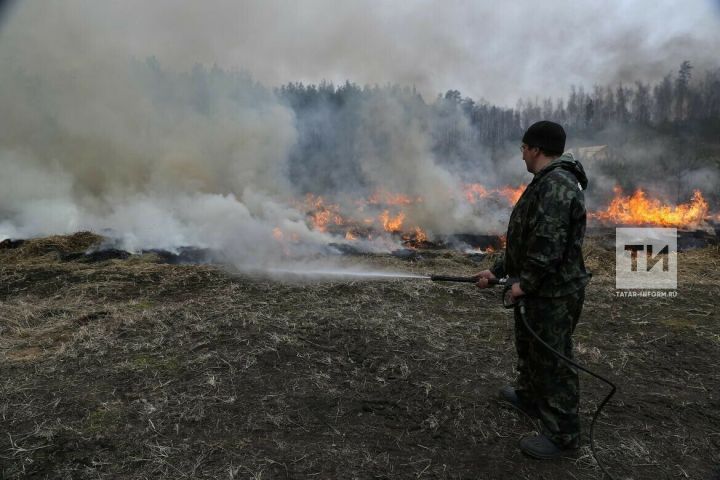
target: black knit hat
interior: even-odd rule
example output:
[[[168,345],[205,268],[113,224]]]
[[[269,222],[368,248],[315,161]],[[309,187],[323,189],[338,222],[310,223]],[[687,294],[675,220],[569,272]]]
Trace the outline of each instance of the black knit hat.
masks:
[[[566,138],[566,134],[562,126],[554,122],[548,121],[539,121],[529,127],[522,138],[522,142],[530,146],[540,147],[545,153],[561,155],[564,151]]]

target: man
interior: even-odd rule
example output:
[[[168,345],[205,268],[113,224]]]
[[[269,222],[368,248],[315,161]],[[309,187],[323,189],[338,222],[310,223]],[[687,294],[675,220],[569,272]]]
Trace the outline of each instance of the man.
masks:
[[[528,171],[535,175],[514,208],[509,221],[505,255],[490,269],[479,273],[478,287],[487,288],[489,279],[506,276],[519,279],[511,288],[512,300],[524,302],[528,325],[548,344],[566,356],[572,358],[572,335],[581,313],[584,299],[584,290],[591,276],[585,269],[582,252],[586,223],[583,189],[587,187],[587,178],[581,165],[568,153],[563,155],[566,137],[563,127],[554,122],[540,121],[529,127],[522,139],[521,152]],[[547,459],[559,457],[565,450],[577,448],[579,439],[578,403],[579,399],[577,371],[542,345],[525,327],[520,310],[517,306],[514,311],[518,377],[516,387],[505,386],[500,392],[501,398],[532,417],[541,419],[542,433],[520,440],[520,450],[533,457]]]

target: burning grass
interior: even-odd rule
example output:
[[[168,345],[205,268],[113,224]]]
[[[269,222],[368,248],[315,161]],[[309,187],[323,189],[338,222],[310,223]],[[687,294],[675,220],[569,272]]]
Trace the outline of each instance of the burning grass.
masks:
[[[0,478],[484,478],[602,478],[585,444],[577,454],[555,462],[536,462],[520,455],[516,440],[534,427],[494,401],[496,390],[513,379],[512,316],[500,306],[497,291],[479,291],[468,285],[438,284],[420,280],[299,283],[232,275],[216,267],[165,265],[151,254],[97,263],[59,260],[62,254],[82,252],[102,239],[88,233],[28,241],[16,249],[0,250],[0,412],[4,421],[0,442]],[[585,259],[595,275],[588,291],[586,308],[576,334],[577,358],[618,382],[619,393],[600,418],[596,437],[599,453],[619,478],[708,478],[720,459],[720,398],[720,324],[715,305],[720,291],[720,252],[716,246],[680,253],[679,297],[619,299],[614,296],[613,252],[590,238]],[[343,259],[377,269],[460,274],[474,273],[492,262],[441,249],[410,262],[384,254]],[[604,387],[583,376],[582,417],[585,429]]]
[[[649,198],[643,189],[639,189],[629,196],[624,195],[620,187],[616,187],[614,198],[605,210],[590,213],[590,218],[602,223],[632,225],[645,225],[666,227],[695,228],[704,223],[709,216],[709,206],[699,189],[694,192],[691,200],[687,203],[681,203],[677,205],[671,205],[654,198]]]

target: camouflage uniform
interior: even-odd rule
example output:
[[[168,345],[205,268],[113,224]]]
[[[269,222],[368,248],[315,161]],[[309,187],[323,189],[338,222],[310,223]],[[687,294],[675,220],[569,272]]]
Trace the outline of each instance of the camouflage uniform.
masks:
[[[538,172],[515,206],[509,221],[505,256],[497,261],[491,270],[498,277],[508,276],[520,279],[520,286],[525,293],[526,317],[529,325],[544,341],[567,357],[572,358],[572,335],[581,313],[584,299],[584,289],[591,277],[585,268],[581,250],[585,232],[586,218],[583,190],[588,184],[582,165],[569,154],[564,154]],[[516,391],[520,400],[537,406],[548,437],[559,446],[569,446],[577,443],[579,432],[578,410],[579,396],[578,376],[576,371],[541,345],[524,326],[518,307],[515,311],[515,332],[519,374]]]

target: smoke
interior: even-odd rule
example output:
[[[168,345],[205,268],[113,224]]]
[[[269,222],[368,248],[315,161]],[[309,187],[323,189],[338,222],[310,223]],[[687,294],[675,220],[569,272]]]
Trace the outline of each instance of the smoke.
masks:
[[[189,70],[196,62],[247,69],[261,82],[272,87],[292,80],[317,83],[323,79],[340,83],[349,78],[359,83],[416,85],[426,98],[453,87],[474,98],[485,98],[497,104],[513,105],[518,98],[565,95],[571,85],[611,84],[620,81],[653,81],[675,70],[682,60],[690,60],[699,72],[715,63],[714,50],[720,39],[720,15],[715,1],[692,0],[681,5],[671,0],[658,1],[650,8],[640,2],[613,1],[594,4],[563,1],[544,2],[542,6],[530,0],[521,0],[498,8],[495,3],[422,0],[411,2],[388,2],[373,0],[337,3],[329,0],[240,2],[225,0],[198,2],[172,0],[108,2],[71,0],[63,2],[24,1],[6,21],[5,36],[24,56],[46,55],[74,65],[111,54],[144,58],[152,54],[177,70]]]
[[[0,32],[0,219],[0,237],[25,237],[90,229],[118,237],[126,248],[171,248],[188,245],[221,249],[243,263],[277,254],[276,228],[293,256],[318,251],[337,238],[308,228],[303,210],[294,206],[293,199],[308,191],[337,194],[345,205],[379,187],[426,199],[407,208],[407,226],[421,226],[437,234],[465,231],[501,231],[505,219],[500,212],[480,216],[462,199],[461,181],[478,180],[490,185],[525,173],[520,160],[494,165],[476,140],[466,117],[451,112],[428,116],[412,97],[381,92],[352,107],[360,124],[351,130],[334,124],[327,104],[299,122],[293,109],[269,89],[289,81],[322,81],[413,85],[427,98],[452,87],[477,98],[509,103],[522,96],[565,94],[569,85],[653,78],[675,69],[680,58],[690,60],[701,71],[719,36],[712,7],[699,2],[684,5],[680,13],[671,1],[659,2],[649,13],[621,2],[609,6],[590,7],[569,3],[539,10],[530,0],[505,6],[427,1],[398,4],[376,1],[341,3],[328,1],[207,2],[70,0],[63,2],[26,1],[5,12]],[[456,152],[453,158],[437,158],[432,122],[446,122],[442,129],[467,139],[468,151]],[[341,158],[312,157],[317,148],[297,149],[318,140],[308,125],[332,134],[338,144],[349,145]]]
[[[0,108],[4,113],[0,122],[0,237],[28,237],[89,229],[119,237],[124,248],[173,248],[190,245],[220,249],[245,262],[268,252],[273,227],[282,225],[308,244],[320,243],[323,236],[309,230],[300,214],[281,201],[289,189],[286,172],[288,153],[296,138],[293,112],[242,73],[209,74],[199,67],[187,74],[171,74],[160,69],[155,60],[136,61],[113,45],[103,45],[73,17],[50,19],[49,30],[33,36],[20,25],[12,25],[4,32],[0,58],[4,66],[0,76]],[[20,7],[18,17],[30,14]],[[25,10],[37,9],[38,4],[31,4]]]
[[[0,179],[0,236],[25,237],[90,229],[118,237],[124,249],[167,248],[190,245],[220,249],[242,262],[277,254],[278,247],[272,240],[275,229],[294,241],[284,246],[293,255],[326,245],[334,239],[307,228],[303,212],[290,206],[296,193],[287,164],[299,136],[293,111],[244,71],[209,70],[197,64],[185,70],[174,70],[160,61],[184,65],[177,57],[208,59],[198,48],[208,42],[194,37],[199,29],[232,50],[223,40],[233,28],[209,29],[209,22],[223,17],[185,3],[164,9],[81,1],[48,6],[34,1],[21,5],[2,30],[0,52],[2,63],[0,101],[0,164],[4,173]],[[410,219],[439,233],[477,226],[477,221],[458,195],[458,179],[435,163],[425,127],[415,124],[415,115],[389,97],[367,105],[356,156],[364,183],[428,198],[428,203],[409,213]],[[241,12],[243,20],[252,24],[270,21],[269,9],[252,6]],[[351,177],[337,179],[352,193],[358,185]],[[161,27],[172,18],[173,30]],[[300,159],[301,164],[311,166],[311,159]],[[132,13],[134,22],[120,21]],[[158,52],[158,57],[134,56]],[[238,13],[228,4],[218,6]],[[307,168],[309,176],[319,170]]]

